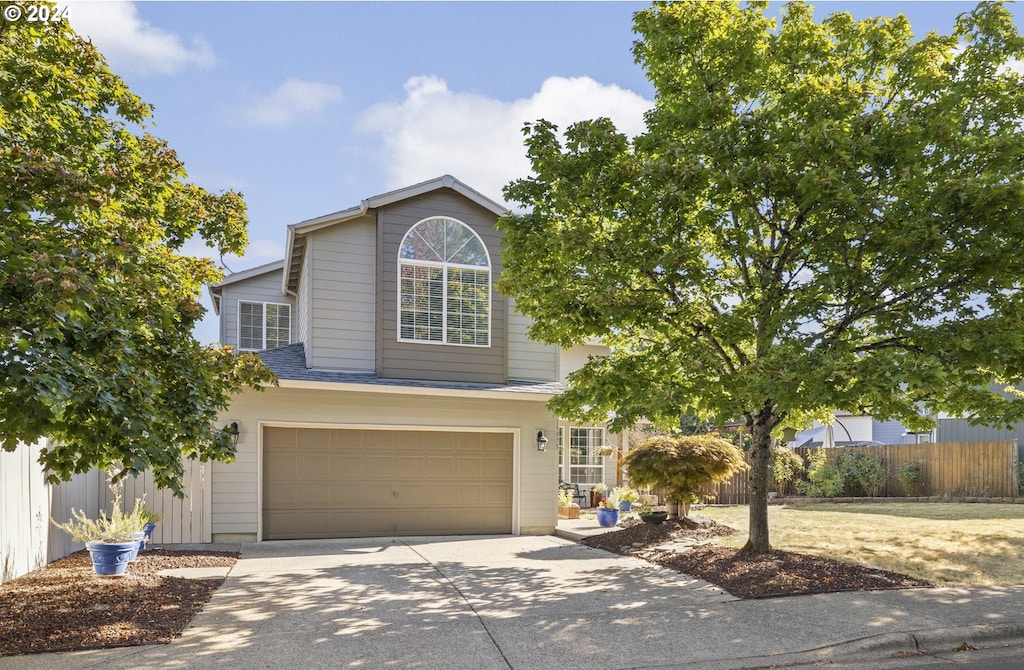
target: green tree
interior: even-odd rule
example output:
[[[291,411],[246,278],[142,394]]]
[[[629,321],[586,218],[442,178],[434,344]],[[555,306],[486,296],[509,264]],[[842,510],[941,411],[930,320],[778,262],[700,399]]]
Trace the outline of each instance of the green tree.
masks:
[[[632,450],[623,460],[623,467],[629,474],[630,481],[635,487],[664,489],[668,492],[669,502],[689,503],[712,497],[711,487],[747,467],[742,450],[728,441],[713,435],[698,435],[660,436],[648,439]]]
[[[1024,55],[1024,45],[1008,11],[1001,4],[983,4],[959,17],[952,35],[929,34],[915,41],[905,17],[856,20],[842,12],[816,22],[805,3],[786,4],[777,20],[762,2],[684,2],[656,5],[635,14],[635,56],[657,91],[643,134],[627,139],[606,119],[578,122],[561,132],[546,120],[526,126],[526,146],[534,175],[509,183],[504,193],[522,209],[502,219],[505,269],[498,285],[532,321],[531,337],[565,346],[599,336],[611,347],[611,356],[591,361],[570,378],[572,387],[549,404],[559,415],[600,421],[613,409],[612,429],[622,429],[643,416],[668,428],[684,413],[717,421],[742,420],[752,445],[749,551],[769,551],[767,500],[772,433],[838,409],[922,425],[921,413],[946,411],[998,426],[1024,417],[1024,402],[989,389],[989,385],[1018,383],[1024,370],[1024,297],[1019,286],[1024,273],[1024,80],[1005,64]]]
[[[235,453],[229,434],[213,423],[234,392],[270,381],[271,375],[254,356],[236,356],[226,348],[201,346],[191,334],[204,309],[197,303],[203,285],[222,277],[214,262],[181,254],[182,244],[197,235],[220,253],[241,253],[247,243],[245,205],[238,193],[211,194],[185,181],[183,165],[163,141],[143,131],[151,110],[110,69],[92,44],[73,33],[66,22],[30,23],[23,20],[0,22],[0,398],[0,444],[9,451],[47,435],[51,440],[39,459],[55,482],[94,467],[119,469],[124,477],[152,468],[157,483],[181,493],[182,457],[225,460]]]

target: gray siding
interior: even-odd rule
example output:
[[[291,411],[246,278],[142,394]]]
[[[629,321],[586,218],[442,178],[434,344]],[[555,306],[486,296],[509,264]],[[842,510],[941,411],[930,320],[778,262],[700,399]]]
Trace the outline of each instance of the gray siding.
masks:
[[[508,378],[506,350],[507,301],[493,289],[493,283],[501,273],[501,234],[493,227],[497,216],[450,190],[442,189],[379,209],[380,238],[381,242],[379,280],[381,289],[378,294],[380,326],[378,375],[390,378],[457,381],[487,383],[504,383]],[[402,238],[413,225],[430,216],[449,216],[466,224],[480,236],[490,255],[491,265],[491,347],[475,347],[421,343],[399,342],[397,337],[398,283],[398,251]]]
[[[336,225],[310,234],[303,272],[312,267],[310,280],[311,306],[310,337],[305,340],[309,365],[313,368],[371,372],[375,370],[376,329],[375,325],[376,221],[372,215],[361,219]]]
[[[874,420],[872,426],[873,440],[888,445],[893,445],[909,443],[913,443],[916,441],[914,437],[905,435],[907,431],[906,427],[900,422],[895,420],[881,421]]]
[[[1014,430],[1001,430],[984,426],[972,426],[963,418],[938,419],[938,425],[936,441],[941,443],[956,442],[976,442],[1006,440],[1017,440],[1019,460],[1024,461],[1024,423],[1016,425]]]
[[[295,298],[295,341],[306,343],[305,352],[307,368],[311,366],[311,350],[310,323],[312,314],[311,309],[311,292],[310,288],[312,265],[310,261],[311,250],[308,244],[304,250],[304,258],[298,286],[296,290],[297,294]]]
[[[297,342],[295,300],[290,296],[284,296],[281,291],[282,277],[282,270],[279,269],[238,282],[225,285],[222,290],[221,317],[221,344],[238,347],[238,301],[266,302],[291,305],[291,342]]]
[[[512,299],[508,299],[508,375],[511,380],[558,381],[558,370],[559,350],[557,346],[543,344],[532,340],[525,334],[532,319],[516,312]]]

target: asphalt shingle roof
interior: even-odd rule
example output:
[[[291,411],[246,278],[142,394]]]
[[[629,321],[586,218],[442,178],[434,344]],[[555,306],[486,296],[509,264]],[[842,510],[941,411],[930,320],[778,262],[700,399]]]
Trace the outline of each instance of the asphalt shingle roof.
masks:
[[[486,391],[554,395],[564,390],[564,386],[559,382],[525,381],[510,380],[507,384],[490,384],[381,378],[372,373],[360,373],[310,369],[306,368],[304,346],[301,342],[283,347],[258,352],[263,361],[280,379],[300,381],[422,388]]]

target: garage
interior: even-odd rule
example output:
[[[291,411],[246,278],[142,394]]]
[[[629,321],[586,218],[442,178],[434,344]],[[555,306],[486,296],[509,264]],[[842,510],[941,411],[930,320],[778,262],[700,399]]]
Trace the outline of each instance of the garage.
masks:
[[[263,428],[263,463],[262,514],[264,539],[300,539],[410,535],[501,534],[512,533],[513,481],[513,433],[442,430],[402,430],[363,428],[319,428],[272,426]]]

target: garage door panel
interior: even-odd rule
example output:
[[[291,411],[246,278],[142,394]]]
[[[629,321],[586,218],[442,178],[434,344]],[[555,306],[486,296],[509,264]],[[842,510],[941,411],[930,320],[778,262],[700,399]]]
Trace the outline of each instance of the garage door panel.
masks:
[[[483,466],[479,457],[464,456],[460,455],[456,460],[456,475],[460,478],[466,478],[479,479],[483,474]]]
[[[325,450],[323,451],[311,451],[303,453],[301,458],[297,458],[296,478],[300,480],[311,481],[331,481],[331,455],[329,451]]]
[[[393,431],[382,431],[367,430],[363,431],[343,431],[346,433],[351,433],[358,434],[361,439],[361,446],[368,452],[386,452],[395,447]],[[348,444],[343,435],[339,437],[343,444]]]
[[[483,499],[480,504],[484,506],[492,507],[497,506],[505,506],[510,507],[512,503],[512,488],[510,484],[500,483],[492,483],[483,487]]]
[[[358,453],[339,453],[335,451],[331,453],[330,468],[331,479],[338,479],[357,478],[363,476],[362,456]]]
[[[294,508],[297,502],[296,495],[297,491],[292,481],[283,483],[277,482],[271,482],[265,483],[263,493],[265,499],[271,499],[276,501],[276,505],[275,510],[282,509]]]
[[[447,478],[455,476],[455,460],[453,456],[428,456],[426,460],[425,475],[431,478]]]
[[[294,449],[297,444],[297,428],[268,427],[270,428],[264,428],[264,435],[265,441],[273,443],[277,450]]]
[[[411,453],[407,453],[394,460],[394,471],[388,474],[396,478],[403,479],[414,478],[425,475],[428,469],[427,465],[428,461],[427,457],[423,454]]]
[[[412,534],[443,534],[450,533],[452,528],[457,526],[457,512],[453,509],[430,510],[418,509],[396,516],[395,521],[399,533]]]
[[[365,512],[357,512],[360,521],[354,526],[339,529],[338,537],[369,537],[390,536],[398,534],[397,521],[399,514],[393,510],[377,510]]]
[[[360,507],[369,509],[378,508],[387,508],[394,507],[397,503],[400,492],[396,490],[387,482],[375,485],[369,482],[362,487],[363,495]]]
[[[458,506],[463,507],[483,504],[485,486],[480,483],[467,483],[457,487],[455,500]]]
[[[505,455],[509,447],[508,435],[492,433],[478,434],[479,441],[476,447],[480,453],[489,453],[493,455]]]
[[[362,484],[349,484],[332,482],[329,488],[330,492],[330,496],[328,505],[333,508],[338,509],[358,508],[364,506],[367,500],[367,496],[372,492],[372,487],[367,487]]]
[[[263,537],[274,539],[440,534],[509,533],[512,529],[512,435],[466,432],[329,429],[266,429],[264,435]]]
[[[263,466],[267,472],[272,472],[274,477],[294,479],[299,466],[299,456],[293,451],[289,452],[274,452],[268,455],[263,458]]]
[[[327,429],[317,429],[306,428],[302,429],[297,429],[296,434],[297,445],[305,449],[313,449],[320,448],[328,451],[332,448],[331,431]]]
[[[331,500],[331,487],[317,484],[313,486],[296,486],[295,501],[295,506],[299,509],[306,510],[329,509],[332,507]]]
[[[489,457],[481,459],[482,468],[481,477],[486,479],[503,480],[507,477],[508,460],[504,458]]]
[[[447,433],[438,433],[431,431],[408,431],[395,439],[404,449],[420,452],[444,451],[449,449],[451,441]]]
[[[389,480],[393,478],[397,468],[396,461],[398,459],[390,455],[384,455],[377,453],[369,453],[365,455],[363,462],[364,473],[367,478],[375,478]]]

